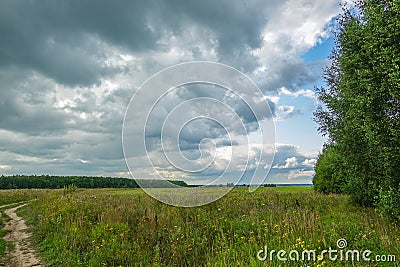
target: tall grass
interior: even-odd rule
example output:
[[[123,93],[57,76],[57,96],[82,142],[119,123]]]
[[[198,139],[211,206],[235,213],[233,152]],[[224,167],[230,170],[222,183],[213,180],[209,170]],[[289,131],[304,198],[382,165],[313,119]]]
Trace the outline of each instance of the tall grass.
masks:
[[[46,194],[49,190],[28,189],[12,189],[10,190],[0,190],[0,206],[14,203],[19,202],[30,200],[37,198],[39,195]]]
[[[261,261],[256,258],[257,252],[266,245],[272,250],[313,249],[320,251],[329,247],[336,248],[336,242],[340,237],[347,240],[349,249],[370,250],[375,254],[396,255],[400,259],[400,232],[398,227],[383,220],[373,209],[356,207],[349,204],[345,195],[320,195],[311,191],[283,192],[266,188],[262,188],[254,193],[249,193],[246,188],[236,188],[223,198],[206,206],[190,208],[178,208],[161,203],[142,193],[125,191],[116,195],[115,190],[99,190],[53,191],[42,195],[24,210],[24,215],[29,218],[29,223],[33,226],[35,239],[45,260],[53,266],[281,266],[367,266],[366,262],[332,262],[325,258],[323,261],[283,262],[277,259]],[[375,265],[369,266],[393,266],[393,263]]]

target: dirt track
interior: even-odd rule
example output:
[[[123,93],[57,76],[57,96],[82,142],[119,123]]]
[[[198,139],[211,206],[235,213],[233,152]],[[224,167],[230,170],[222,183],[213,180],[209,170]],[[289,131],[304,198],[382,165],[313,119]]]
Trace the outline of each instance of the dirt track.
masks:
[[[8,215],[11,219],[5,226],[3,229],[12,231],[4,237],[5,240],[14,243],[15,250],[11,254],[11,258],[7,261],[5,266],[15,267],[42,266],[33,249],[29,241],[30,233],[26,232],[27,227],[24,219],[16,215],[16,211],[20,208],[28,204],[28,202],[6,210],[3,212]]]

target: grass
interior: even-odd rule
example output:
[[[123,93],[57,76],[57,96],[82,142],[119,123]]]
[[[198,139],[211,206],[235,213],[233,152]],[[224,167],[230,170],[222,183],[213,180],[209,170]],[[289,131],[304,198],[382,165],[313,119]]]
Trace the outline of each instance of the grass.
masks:
[[[0,230],[0,258],[4,258],[6,250],[11,249],[11,244],[4,240],[3,237],[9,233],[11,231],[7,230]]]
[[[12,249],[12,244],[4,240],[3,237],[9,233],[10,233],[10,230],[5,230],[3,229],[6,224],[10,219],[10,217],[6,215],[3,211],[7,208],[11,207],[14,205],[10,205],[1,209],[0,222],[0,260],[3,260],[5,255],[6,251]],[[12,197],[9,198],[12,199]]]
[[[33,190],[35,189],[29,190],[23,190],[14,189],[10,190],[0,190],[0,206],[30,200],[36,197],[38,196],[36,195],[42,194],[46,192],[46,190]]]
[[[262,190],[269,190],[283,192],[291,193],[298,192],[312,191],[314,187],[308,186],[279,186],[275,187],[259,187],[264,189]],[[126,195],[143,194],[145,193],[142,189],[138,188],[136,189],[97,189],[100,190],[104,190],[110,193],[118,195]],[[157,191],[166,190],[161,188],[162,189],[146,189],[149,190],[153,190]],[[243,187],[242,190],[244,190]]]
[[[340,195],[323,195],[315,193],[309,188],[276,187],[278,188],[262,188],[251,194],[246,188],[235,188],[228,195],[213,203],[202,207],[186,208],[173,207],[156,201],[139,190],[75,190],[71,191],[59,190],[48,191],[21,211],[34,229],[34,237],[41,254],[45,261],[53,266],[339,266],[394,266],[393,262],[369,265],[365,262],[333,262],[326,257],[323,261],[283,262],[274,257],[274,261],[259,261],[256,256],[258,251],[267,245],[270,250],[292,250],[315,249],[319,252],[330,247],[335,249],[338,238],[346,238],[349,249],[370,250],[376,255],[396,255],[398,263],[400,255],[400,231],[398,226],[385,222],[374,209],[357,207],[350,205],[346,196]]]
[[[273,190],[281,192],[292,193],[301,192],[305,192],[312,191],[313,189],[313,187],[309,186],[276,186],[278,187],[265,188],[268,189]]]

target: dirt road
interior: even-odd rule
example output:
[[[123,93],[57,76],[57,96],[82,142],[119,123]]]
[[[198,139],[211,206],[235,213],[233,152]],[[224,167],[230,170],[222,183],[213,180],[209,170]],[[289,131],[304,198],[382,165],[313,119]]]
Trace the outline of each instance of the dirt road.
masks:
[[[27,267],[36,266],[34,267],[42,266],[33,249],[29,241],[30,233],[26,232],[27,227],[24,219],[16,215],[16,211],[20,208],[28,204],[29,203],[25,203],[6,210],[3,212],[8,215],[11,219],[5,226],[3,229],[12,231],[3,238],[7,241],[11,241],[14,245],[15,249],[11,254],[11,258],[7,262],[5,266],[16,267]]]

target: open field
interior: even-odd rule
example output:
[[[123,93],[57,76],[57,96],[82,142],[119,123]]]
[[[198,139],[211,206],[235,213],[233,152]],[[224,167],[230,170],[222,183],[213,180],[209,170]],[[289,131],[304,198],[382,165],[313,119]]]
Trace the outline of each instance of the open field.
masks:
[[[206,206],[191,208],[172,207],[154,200],[139,189],[131,190],[100,189],[94,190],[73,189],[61,190],[27,190],[1,191],[0,200],[10,203],[15,196],[16,201],[35,199],[17,213],[26,219],[31,228],[39,255],[52,266],[280,266],[397,266],[400,256],[400,231],[399,227],[384,221],[374,209],[357,207],[348,204],[347,197],[340,195],[323,195],[314,193],[310,188],[276,188],[262,188],[251,194],[246,188],[236,188],[223,198]],[[318,254],[325,249],[337,249],[337,241],[340,237],[346,239],[347,247],[343,249],[364,251],[368,249],[372,251],[371,258],[377,255],[396,255],[397,263],[389,262],[383,263],[359,261],[330,261],[327,255],[320,261],[280,261],[274,253],[272,262],[269,257],[264,261],[257,259],[257,253],[267,245],[269,250],[301,251],[315,249]]]
[[[314,188],[311,186],[279,186],[277,187],[260,187],[260,190],[267,190],[283,192],[292,193],[301,191],[302,192],[310,191]],[[139,189],[116,189],[112,190],[112,189],[108,192],[120,195],[129,194],[142,194],[146,193],[143,190]],[[242,188],[238,190],[247,190],[244,188]],[[155,190],[164,190],[162,189],[152,189]]]

